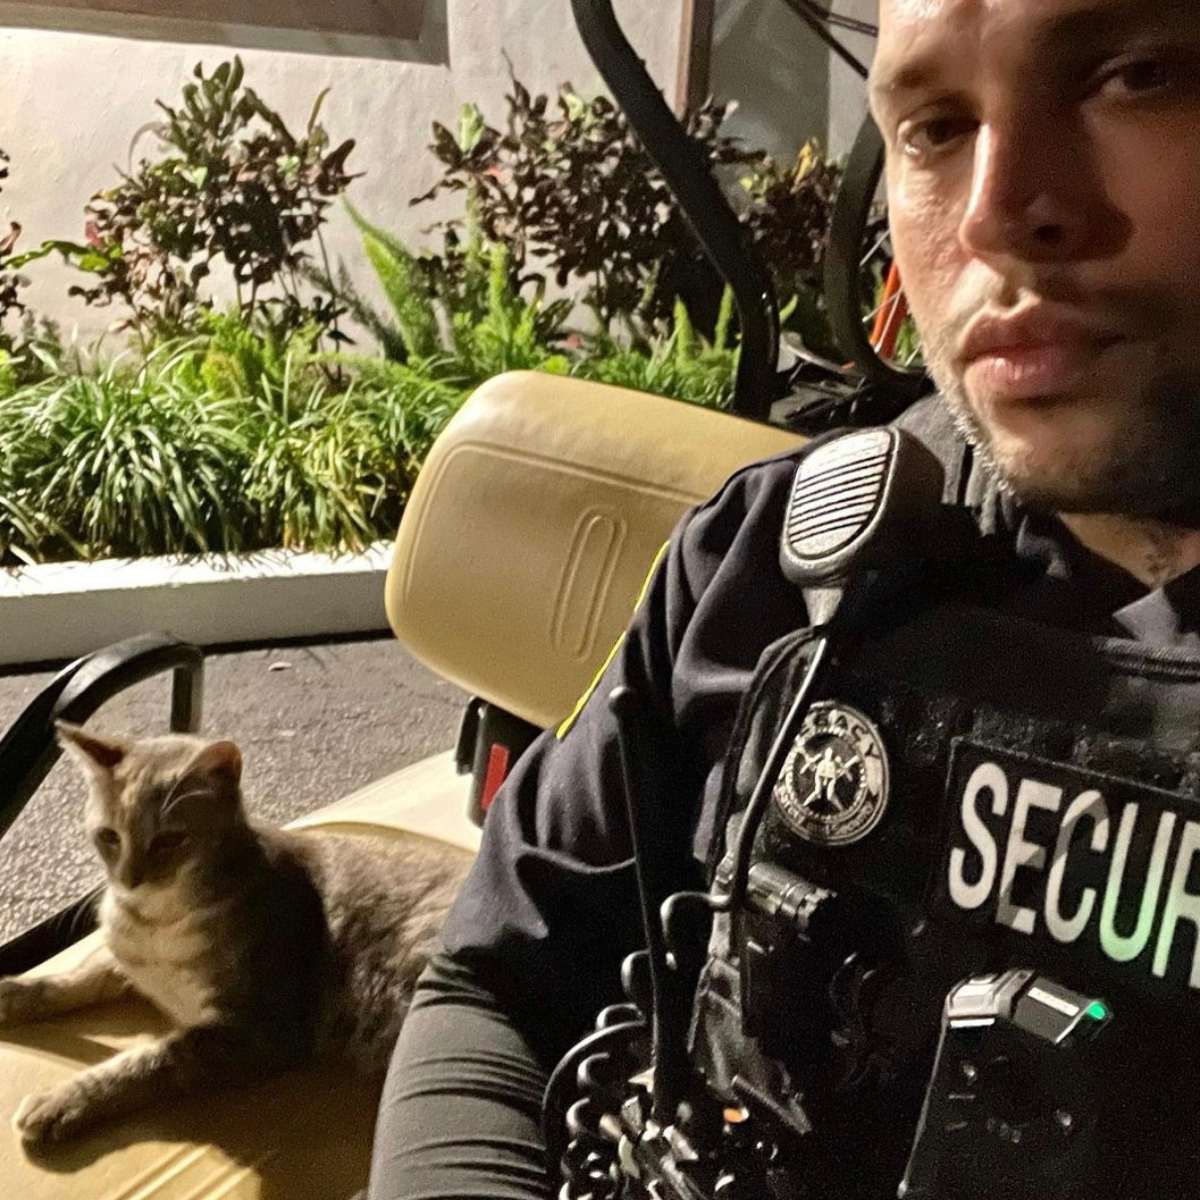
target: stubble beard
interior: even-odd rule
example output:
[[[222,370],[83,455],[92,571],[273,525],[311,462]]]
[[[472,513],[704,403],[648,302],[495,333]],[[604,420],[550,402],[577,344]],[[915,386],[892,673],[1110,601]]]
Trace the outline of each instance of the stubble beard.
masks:
[[[1049,513],[1110,514],[1200,528],[1200,371],[1185,379],[1179,375],[1153,380],[1144,401],[1131,405],[1138,418],[1119,421],[1103,444],[1077,448],[1063,447],[1055,454],[1001,452],[993,435],[972,404],[963,380],[948,365],[950,358],[937,346],[926,345],[927,364],[960,432],[1000,488],[1028,508]]]

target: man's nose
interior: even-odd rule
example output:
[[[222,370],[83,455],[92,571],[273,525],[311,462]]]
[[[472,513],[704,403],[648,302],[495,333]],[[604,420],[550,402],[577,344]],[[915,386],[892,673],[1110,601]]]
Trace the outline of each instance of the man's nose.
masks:
[[[1037,264],[1076,260],[1091,254],[1098,225],[1096,208],[1103,203],[1103,192],[1092,197],[1088,163],[1065,129],[1025,112],[982,126],[976,138],[970,196],[960,228],[960,238],[967,251],[986,260],[1006,260]]]

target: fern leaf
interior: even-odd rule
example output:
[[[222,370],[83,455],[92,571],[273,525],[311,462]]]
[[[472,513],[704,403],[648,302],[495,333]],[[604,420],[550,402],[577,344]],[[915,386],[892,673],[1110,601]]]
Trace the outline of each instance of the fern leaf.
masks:
[[[353,205],[347,204],[347,208],[362,237],[364,248],[392,308],[398,330],[410,356],[429,357],[441,351],[441,344],[436,310],[420,275],[415,257],[397,237],[368,221]]]

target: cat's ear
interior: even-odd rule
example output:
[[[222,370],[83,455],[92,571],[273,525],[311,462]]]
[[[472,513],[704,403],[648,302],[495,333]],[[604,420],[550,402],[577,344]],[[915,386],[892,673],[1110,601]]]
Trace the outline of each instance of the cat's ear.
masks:
[[[205,746],[189,763],[182,778],[187,779],[201,778],[210,781],[223,790],[227,788],[236,793],[240,785],[242,770],[242,755],[237,745],[230,741],[218,741]]]
[[[97,736],[78,726],[59,720],[55,724],[58,743],[86,770],[93,774],[109,774],[124,758],[131,746],[125,739]]]

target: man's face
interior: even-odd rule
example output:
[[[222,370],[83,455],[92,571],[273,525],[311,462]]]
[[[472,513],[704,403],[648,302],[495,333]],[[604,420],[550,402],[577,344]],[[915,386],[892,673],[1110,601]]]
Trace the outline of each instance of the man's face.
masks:
[[[934,376],[968,430],[1019,497],[1054,510],[1200,518],[1200,0],[881,0],[881,34],[872,80],[872,107],[886,140],[889,209],[898,264]]]

